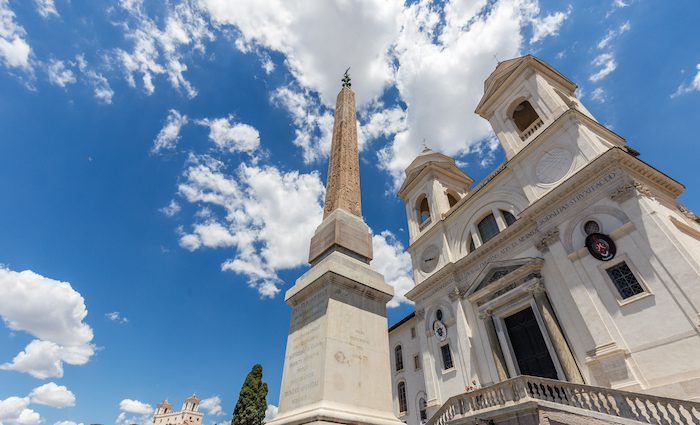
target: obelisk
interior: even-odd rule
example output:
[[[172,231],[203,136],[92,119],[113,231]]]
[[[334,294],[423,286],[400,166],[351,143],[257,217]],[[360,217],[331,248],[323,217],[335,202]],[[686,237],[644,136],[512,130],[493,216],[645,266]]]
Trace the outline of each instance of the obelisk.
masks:
[[[361,215],[358,149],[354,95],[347,70],[337,99],[323,219],[311,241],[309,261],[313,266],[287,291],[285,299],[292,309],[282,380],[278,415],[269,425],[297,425],[315,423],[393,425],[403,424],[393,415],[392,406],[386,304],[393,296],[393,288],[385,283],[383,276],[368,266],[372,256],[371,234]]]

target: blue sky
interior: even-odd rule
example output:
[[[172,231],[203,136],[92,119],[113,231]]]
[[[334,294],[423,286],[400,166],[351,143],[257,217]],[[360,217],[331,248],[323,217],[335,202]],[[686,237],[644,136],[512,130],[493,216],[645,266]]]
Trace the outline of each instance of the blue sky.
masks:
[[[206,400],[206,423],[229,421],[243,379],[254,363],[262,363],[270,391],[268,402],[277,405],[289,313],[282,294],[304,270],[309,238],[320,221],[333,107],[342,72],[350,65],[358,101],[364,218],[374,231],[375,266],[398,291],[388,314],[392,324],[412,309],[401,295],[411,286],[404,207],[395,195],[404,168],[425,144],[457,158],[464,171],[479,181],[504,159],[487,123],[472,112],[482,93],[483,81],[499,60],[533,52],[579,85],[579,96],[597,119],[627,139],[645,161],[687,185],[681,199],[691,210],[700,211],[699,149],[695,129],[700,108],[700,4],[693,1],[664,2],[623,0],[566,2],[519,0],[447,2],[335,1],[172,0],[168,1],[0,0],[0,301],[0,423],[7,425],[55,424],[60,422],[117,424],[148,421],[152,408],[165,397],[177,403],[193,392]]]

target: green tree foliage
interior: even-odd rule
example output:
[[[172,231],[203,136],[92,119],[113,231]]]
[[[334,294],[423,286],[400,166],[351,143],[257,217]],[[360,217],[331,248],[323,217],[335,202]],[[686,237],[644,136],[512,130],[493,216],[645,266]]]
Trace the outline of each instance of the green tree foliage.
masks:
[[[239,397],[234,410],[231,425],[264,425],[267,406],[266,396],[268,392],[267,384],[262,381],[263,372],[262,365],[255,364],[246,378],[241,389]]]

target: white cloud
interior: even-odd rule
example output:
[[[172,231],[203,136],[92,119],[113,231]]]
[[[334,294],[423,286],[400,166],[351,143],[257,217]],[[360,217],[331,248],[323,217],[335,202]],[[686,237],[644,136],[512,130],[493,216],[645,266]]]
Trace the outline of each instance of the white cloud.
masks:
[[[253,152],[260,146],[260,136],[258,130],[247,124],[234,122],[233,114],[227,117],[214,119],[207,119],[197,120],[197,124],[209,127],[209,137],[219,149],[230,152]]]
[[[60,386],[52,382],[34,388],[29,395],[31,402],[56,408],[62,408],[74,406],[76,399],[74,394],[64,386]]]
[[[570,5],[565,12],[559,11],[543,17],[536,17],[532,19],[533,33],[530,43],[532,44],[540,41],[547,37],[558,35],[559,30],[563,23],[568,17],[573,9]]]
[[[23,27],[16,22],[16,14],[10,9],[8,0],[0,0],[0,59],[5,66],[9,68],[18,68],[27,71],[31,71],[32,67],[31,63],[31,48],[25,39],[26,33]]]
[[[114,311],[116,312],[110,312],[105,314],[106,317],[111,321],[123,324],[129,322],[128,318],[121,315],[120,312]]]
[[[278,410],[278,406],[270,404],[268,404],[265,414],[265,423],[269,423],[271,421],[277,416]]]
[[[78,67],[82,74],[86,76],[93,88],[94,97],[105,104],[111,104],[114,93],[107,79],[101,74],[90,68],[86,60],[83,55],[77,55],[76,60],[78,64]]]
[[[213,396],[202,400],[199,405],[200,408],[206,410],[208,414],[215,416],[221,416],[225,414],[221,406],[221,398],[218,396]]]
[[[54,0],[35,0],[35,4],[37,12],[44,18],[48,18],[51,15],[58,17],[59,15],[54,3]]]
[[[39,414],[33,410],[28,408],[30,400],[28,397],[15,397],[13,396],[0,401],[0,424],[17,425],[38,425],[42,420]]]
[[[621,26],[616,29],[612,29],[608,31],[598,44],[597,46],[599,49],[603,49],[607,47],[615,38],[631,29],[631,25],[629,21],[625,21]]]
[[[593,65],[600,68],[599,70],[593,74],[589,76],[589,80],[593,82],[599,81],[605,78],[617,68],[617,64],[614,57],[612,53],[602,53],[596,57],[593,61]]]
[[[672,98],[695,91],[700,91],[700,64],[697,64],[696,67],[697,72],[693,79],[690,83],[685,84],[681,84],[677,89],[671,96]]]
[[[38,338],[30,342],[23,351],[16,355],[12,362],[0,365],[0,369],[13,370],[28,373],[39,379],[63,376],[63,363],[78,365],[85,364],[94,353],[93,332],[90,326],[83,322],[87,314],[83,298],[69,283],[57,281],[37,274],[29,270],[15,272],[0,266],[0,291],[3,295],[0,299],[0,315],[8,328],[15,331],[24,331]]]
[[[190,98],[196,96],[197,91],[183,75],[188,68],[184,61],[184,56],[190,51],[204,52],[204,42],[214,38],[208,24],[194,0],[186,0],[166,9],[166,16],[162,19],[154,20],[148,17],[144,11],[143,0],[122,0],[119,5],[128,15],[127,21],[123,23],[126,38],[134,43],[131,52],[119,48],[115,52],[117,58],[125,70],[127,80],[131,87],[136,87],[136,76],[140,75],[144,90],[149,95],[155,91],[154,76],[165,75],[174,89],[183,89]]]
[[[597,87],[592,91],[590,96],[592,100],[594,100],[600,103],[604,103],[606,100],[606,94],[605,90],[601,87]]]
[[[301,86],[319,93],[323,104],[333,105],[343,71],[350,66],[354,72],[353,77],[362,82],[356,86],[358,103],[363,104],[378,96],[391,81],[393,73],[389,51],[400,29],[399,18],[403,2],[399,0],[361,0],[353,2],[320,0],[316,1],[303,0],[271,1],[244,0],[235,2],[224,0],[200,0],[209,13],[213,21],[219,25],[234,25],[241,33],[236,45],[240,50],[248,51],[257,46],[283,53],[286,58],[286,64]]]
[[[47,67],[47,71],[49,79],[51,83],[61,87],[65,87],[66,85],[75,83],[76,79],[75,75],[72,70],[67,68],[64,61],[52,59],[49,63]]]
[[[390,231],[386,230],[372,237],[373,246],[373,259],[371,263],[372,267],[377,271],[383,274],[386,282],[393,287],[395,292],[394,297],[387,305],[389,308],[397,307],[402,303],[413,304],[409,300],[405,298],[405,294],[414,286],[414,282],[412,278],[412,264],[410,255],[406,252],[403,246]]]
[[[181,206],[174,200],[171,200],[169,204],[168,205],[164,207],[159,209],[159,211],[168,217],[171,217],[177,214],[181,210]]]
[[[145,415],[147,415],[153,412],[152,406],[137,400],[129,399],[123,399],[119,405],[120,410],[124,412]]]
[[[163,150],[170,150],[174,148],[180,138],[180,132],[183,125],[187,124],[188,120],[187,116],[183,115],[176,110],[170,109],[164,125],[156,136],[152,150],[152,153],[158,153]]]
[[[54,425],[83,425],[83,423],[77,423],[73,421],[57,421],[59,422],[55,422]]]
[[[180,244],[187,249],[196,250],[203,246],[216,247],[234,246],[237,254],[222,265],[222,270],[229,270],[248,276],[250,286],[256,288],[262,296],[270,297],[279,292],[277,270],[294,268],[306,263],[310,238],[322,219],[321,201],[324,193],[324,188],[317,173],[304,174],[294,171],[284,172],[274,167],[261,167],[242,164],[230,176],[226,173],[222,162],[210,158],[193,156],[183,176],[183,181],[179,186],[179,192],[188,201],[220,208],[223,212],[221,218],[208,217],[205,222],[193,224],[191,232],[181,237]]]

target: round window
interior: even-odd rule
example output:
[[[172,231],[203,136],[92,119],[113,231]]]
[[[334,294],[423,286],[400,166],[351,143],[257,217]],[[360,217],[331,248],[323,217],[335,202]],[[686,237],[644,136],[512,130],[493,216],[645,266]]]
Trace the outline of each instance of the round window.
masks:
[[[593,233],[599,233],[600,229],[600,227],[598,223],[592,220],[588,220],[584,225],[583,228],[585,235],[589,235]]]
[[[442,310],[438,309],[436,312],[436,319],[441,321],[443,317],[443,313]]]

